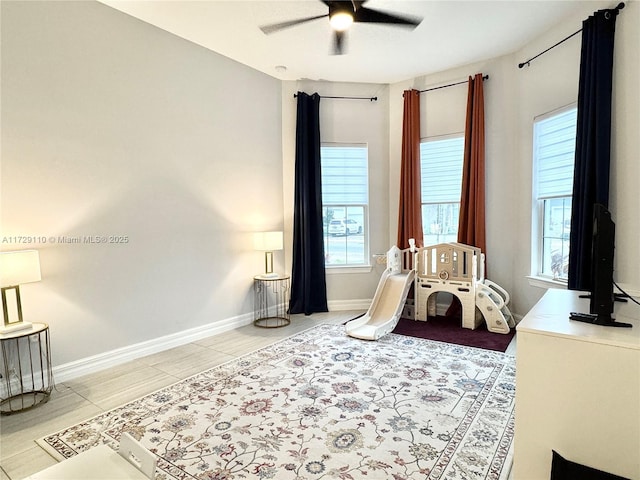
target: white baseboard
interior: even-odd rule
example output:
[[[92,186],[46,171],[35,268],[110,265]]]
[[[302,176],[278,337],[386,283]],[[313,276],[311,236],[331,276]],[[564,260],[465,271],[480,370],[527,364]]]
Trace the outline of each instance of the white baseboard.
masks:
[[[64,382],[88,374],[92,373],[152,354],[225,332],[249,324],[253,321],[253,313],[248,313],[176,333],[131,345],[57,366],[53,368],[55,382]]]
[[[97,372],[133,360],[179,346],[214,335],[222,333],[249,324],[253,321],[253,312],[191,329],[131,345],[57,366],[53,368],[55,382],[65,382],[81,376]],[[333,311],[348,310],[367,310],[371,303],[370,299],[359,300],[339,301],[329,302],[328,308]]]
[[[249,313],[226,319],[206,325],[131,345],[57,366],[53,368],[53,374],[56,382],[65,382],[81,376],[97,372],[133,360],[221,333],[250,324],[253,320],[253,313]],[[353,299],[351,300],[340,300],[328,302],[329,311],[368,310],[373,299]],[[449,305],[439,304],[438,311],[445,309]],[[522,315],[515,315],[517,322],[522,319]]]
[[[518,314],[516,314],[512,312],[513,318],[514,316],[514,320],[516,324],[517,325],[524,317],[524,315]]]
[[[65,382],[81,376],[97,372],[133,360],[221,333],[250,324],[253,320],[253,313],[249,313],[226,319],[206,325],[131,345],[57,366],[53,368],[55,382]],[[372,299],[356,299],[352,300],[340,300],[328,302],[329,311],[362,310],[367,310],[371,304]],[[517,322],[521,319],[522,315],[515,315]]]
[[[329,301],[328,304],[329,311],[361,310],[368,310],[371,304],[372,299],[355,299],[353,300],[343,300]]]

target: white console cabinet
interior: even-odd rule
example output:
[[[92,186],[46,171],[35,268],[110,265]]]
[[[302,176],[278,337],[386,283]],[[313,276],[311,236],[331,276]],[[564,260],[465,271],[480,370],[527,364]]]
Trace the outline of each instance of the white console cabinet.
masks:
[[[552,449],[567,459],[634,480],[640,480],[640,320],[617,316],[617,320],[633,324],[632,328],[603,327],[569,320],[570,311],[588,312],[589,301],[578,297],[577,292],[551,288],[517,326],[515,451],[513,473],[513,480],[544,480],[550,478]]]

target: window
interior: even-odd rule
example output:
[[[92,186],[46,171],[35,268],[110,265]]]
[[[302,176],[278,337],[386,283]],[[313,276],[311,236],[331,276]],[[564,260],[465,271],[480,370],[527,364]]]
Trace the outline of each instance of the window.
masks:
[[[322,144],[321,149],[321,166],[325,265],[330,267],[337,266],[362,266],[369,265],[367,224],[368,226],[368,149],[366,145],[340,144]]]
[[[534,217],[534,238],[537,243],[534,253],[534,266],[537,265],[537,276],[545,277],[563,281],[567,281],[568,269],[569,243],[576,130],[577,110],[574,105],[536,118],[534,122],[533,154],[534,168],[534,196],[535,200]]]
[[[424,140],[420,145],[421,171],[421,193],[423,232],[425,245],[434,245],[440,243],[457,241],[457,236],[460,204],[464,150],[464,135],[456,135]]]

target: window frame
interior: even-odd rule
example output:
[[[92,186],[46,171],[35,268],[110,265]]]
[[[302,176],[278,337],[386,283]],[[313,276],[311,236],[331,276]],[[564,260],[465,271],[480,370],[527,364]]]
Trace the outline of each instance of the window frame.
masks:
[[[462,184],[462,171],[464,167],[464,142],[465,136],[464,132],[457,132],[448,134],[426,137],[421,138],[420,142],[421,180],[421,210],[422,218],[424,221],[424,207],[427,205],[431,206],[436,205],[446,205],[457,204],[458,208],[458,219],[459,217],[461,200]],[[460,182],[458,199],[457,202],[423,202],[422,177],[425,173],[425,169],[422,160],[422,145],[431,142],[450,140],[452,139],[457,139],[462,141],[462,154],[460,160]],[[431,244],[430,242],[426,242],[426,238],[430,235],[429,226],[423,221],[423,236],[425,239],[425,244]],[[447,235],[453,235],[456,237],[452,240],[440,239],[437,243],[443,243],[449,241],[457,241],[457,234],[459,225],[455,225],[455,233]]]
[[[366,165],[366,204],[360,203],[325,203],[324,198],[322,200],[323,224],[323,240],[325,247],[325,270],[327,274],[336,273],[353,273],[368,272],[372,269],[370,254],[369,219],[370,191],[369,152],[369,148],[368,143],[358,142],[321,142],[321,153],[323,148],[360,148],[364,149]],[[330,239],[333,238],[328,232],[329,222],[325,223],[324,219],[326,208],[344,208],[346,213],[348,209],[357,208],[362,208],[362,220],[361,225],[362,229],[363,249],[363,263],[327,264],[327,246]],[[350,234],[343,237],[335,237],[339,239],[344,238],[345,242],[349,242]],[[345,213],[345,219],[354,218]],[[322,164],[322,152],[321,154],[321,166]],[[345,244],[345,252],[347,248]]]
[[[528,277],[532,285],[546,287],[550,285],[567,287],[567,279],[563,277],[557,277],[544,272],[544,265],[545,239],[550,237],[545,236],[545,202],[560,199],[572,201],[572,191],[568,194],[557,194],[545,196],[539,196],[538,160],[537,156],[538,146],[538,137],[535,126],[540,122],[566,113],[575,110],[577,115],[577,102],[571,103],[534,117],[532,124],[532,230],[531,240],[532,244],[531,253],[531,275]],[[574,156],[575,154],[575,142],[574,144]]]

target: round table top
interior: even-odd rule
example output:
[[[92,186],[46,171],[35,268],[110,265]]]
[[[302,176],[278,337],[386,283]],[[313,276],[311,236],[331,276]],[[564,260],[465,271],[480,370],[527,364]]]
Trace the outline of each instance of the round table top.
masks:
[[[290,278],[290,276],[285,274],[273,273],[271,274],[263,274],[255,275],[254,278],[255,280],[268,281],[272,281],[285,280]]]
[[[48,324],[44,323],[31,323],[29,326],[21,329],[3,333],[0,331],[0,340],[4,340],[18,338],[42,332],[48,328]]]

